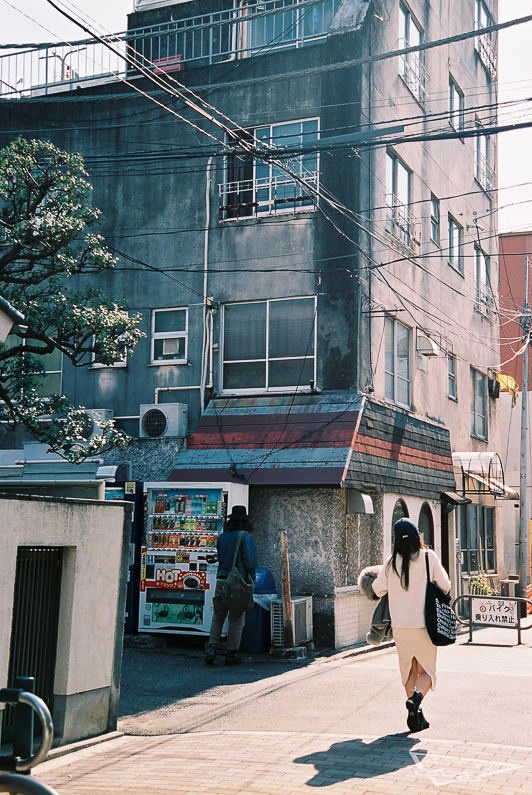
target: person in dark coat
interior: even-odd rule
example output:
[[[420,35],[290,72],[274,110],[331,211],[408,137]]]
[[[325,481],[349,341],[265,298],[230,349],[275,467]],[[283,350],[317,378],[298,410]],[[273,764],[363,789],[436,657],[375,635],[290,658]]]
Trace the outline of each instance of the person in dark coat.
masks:
[[[243,577],[250,575],[254,581],[256,575],[257,555],[254,539],[251,534],[253,527],[245,506],[236,505],[227,519],[224,530],[217,538],[218,566],[216,585],[213,601],[213,614],[208,645],[204,661],[206,665],[212,665],[216,657],[222,631],[226,618],[228,619],[228,630],[227,634],[225,664],[234,665],[241,662],[241,658],[237,656],[245,621],[245,611],[238,612],[225,606],[221,598],[223,583],[232,567],[236,543],[239,535],[238,531],[245,531],[241,542],[236,564]]]

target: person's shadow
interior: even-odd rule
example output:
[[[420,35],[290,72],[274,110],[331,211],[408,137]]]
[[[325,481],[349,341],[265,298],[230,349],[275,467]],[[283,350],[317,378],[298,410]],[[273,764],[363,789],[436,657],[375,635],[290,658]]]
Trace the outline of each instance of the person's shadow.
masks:
[[[307,786],[322,787],[357,778],[370,778],[383,775],[416,763],[409,750],[420,742],[417,738],[409,736],[406,732],[389,735],[368,742],[361,739],[354,739],[335,743],[327,750],[313,753],[294,759],[296,763],[313,765],[318,772],[307,782]],[[424,754],[421,748],[418,755]]]

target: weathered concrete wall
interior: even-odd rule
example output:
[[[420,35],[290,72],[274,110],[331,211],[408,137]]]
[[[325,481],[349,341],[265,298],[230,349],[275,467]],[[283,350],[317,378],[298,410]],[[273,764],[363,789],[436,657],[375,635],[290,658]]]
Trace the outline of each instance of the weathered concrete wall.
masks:
[[[345,493],[340,488],[250,488],[250,513],[253,518],[260,565],[265,566],[272,571],[279,593],[282,586],[282,568],[279,530],[287,530],[291,589],[293,595],[313,595],[314,638],[318,646],[347,646],[362,640],[368,630],[365,599],[361,603],[361,616],[358,615],[360,603],[356,581],[363,566],[382,562],[382,529],[380,500],[376,497],[376,513],[372,515],[346,515]]]
[[[60,604],[53,714],[55,742],[61,744],[97,735],[116,728],[131,518],[132,505],[125,503],[31,496],[8,497],[0,495],[0,537],[2,548],[0,560],[0,632],[5,641],[0,648],[0,683],[7,684],[17,555],[19,546],[60,547],[64,550],[60,595]]]

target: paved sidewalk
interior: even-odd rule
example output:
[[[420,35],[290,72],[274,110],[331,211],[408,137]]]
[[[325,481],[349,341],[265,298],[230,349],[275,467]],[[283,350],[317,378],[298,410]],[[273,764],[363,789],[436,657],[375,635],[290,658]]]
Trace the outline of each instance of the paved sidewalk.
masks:
[[[427,700],[427,712],[432,725],[425,733],[409,734],[404,727],[405,712],[394,648],[360,655],[360,650],[347,650],[277,673],[231,686],[223,667],[209,673],[212,688],[159,708],[122,717],[118,726],[136,734],[124,735],[50,759],[35,770],[33,775],[64,795],[198,795],[296,795],[318,789],[333,795],[421,793],[523,795],[532,793],[532,728],[530,717],[532,674],[532,651],[527,642],[518,647],[515,631],[484,629],[474,634],[472,645],[463,636],[456,645],[440,652],[438,689]],[[203,679],[205,675],[199,655],[180,663]],[[246,667],[258,669],[256,660]]]

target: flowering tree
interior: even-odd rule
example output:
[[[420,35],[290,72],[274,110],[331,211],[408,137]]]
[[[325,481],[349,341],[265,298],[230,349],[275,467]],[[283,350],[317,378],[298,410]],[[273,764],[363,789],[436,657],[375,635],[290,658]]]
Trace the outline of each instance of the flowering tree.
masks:
[[[77,367],[96,363],[110,365],[130,354],[142,333],[137,329],[138,315],[128,315],[126,304],[108,298],[92,287],[80,288],[78,277],[94,274],[113,268],[116,262],[100,236],[91,231],[101,214],[88,203],[91,189],[81,156],[63,151],[48,142],[18,138],[0,151],[0,295],[23,316],[0,347],[0,420],[12,426],[23,425],[35,439],[48,444],[51,450],[75,461],[127,444],[127,437],[115,428],[112,421],[101,423],[100,435],[84,440],[87,415],[82,406],[74,406],[63,394],[46,394],[45,363],[50,354],[61,354]]]

